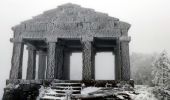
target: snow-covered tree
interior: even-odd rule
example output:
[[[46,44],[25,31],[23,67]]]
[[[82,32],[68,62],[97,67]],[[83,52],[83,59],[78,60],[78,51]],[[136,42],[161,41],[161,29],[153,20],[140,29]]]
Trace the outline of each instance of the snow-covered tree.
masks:
[[[153,84],[158,85],[156,86],[161,86],[165,87],[165,86],[169,85],[170,79],[170,60],[168,59],[168,55],[166,51],[163,51],[153,63],[153,70],[152,72],[154,79],[152,80]]]

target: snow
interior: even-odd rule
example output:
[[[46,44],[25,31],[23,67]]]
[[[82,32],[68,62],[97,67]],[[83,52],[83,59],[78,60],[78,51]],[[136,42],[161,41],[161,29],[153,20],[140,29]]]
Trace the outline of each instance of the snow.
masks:
[[[45,96],[40,99],[46,99],[59,100],[66,100],[66,98],[65,97],[61,97],[49,96]]]
[[[65,97],[57,97],[52,95],[56,95],[57,93],[50,88],[51,87],[46,88],[42,86],[41,87],[39,90],[39,93],[40,91],[38,98],[37,96],[37,100],[39,100],[41,98],[42,99],[46,99],[59,100],[65,100]]]
[[[137,85],[136,84],[135,89],[134,91],[121,91],[116,94],[116,97],[120,99],[120,100],[124,100],[124,98],[123,94],[125,95],[129,95],[132,100],[158,100],[154,95],[152,92],[153,88],[154,87],[151,87],[143,85]],[[99,90],[103,88],[97,87],[86,87],[88,88],[84,88],[81,92],[82,95],[88,95],[90,93],[98,91]]]
[[[158,100],[154,95],[152,92],[153,88],[148,86],[142,85],[139,85],[135,86],[135,92],[140,94],[136,95],[134,95],[130,94],[131,98],[134,100]]]
[[[112,89],[111,90],[115,96],[121,100],[125,100],[124,99],[125,96],[129,96],[132,100],[159,100],[154,96],[153,91],[154,87],[150,87],[145,85],[136,85],[134,89],[134,91],[122,91],[122,90],[120,91],[115,88],[114,90],[114,88]],[[66,100],[66,99],[65,95],[64,97],[57,97],[55,96],[56,92],[50,88],[44,88],[43,85],[40,89],[39,99],[40,98],[45,99],[49,98],[47,99],[57,100],[55,99],[60,100]],[[101,93],[95,94],[95,92],[103,90],[103,88],[99,87],[87,87],[81,90],[81,95],[87,96],[88,95],[91,93],[94,93],[95,96],[100,95],[104,95]],[[117,90],[117,93],[113,92],[113,91]],[[37,100],[39,100],[38,98]],[[49,94],[51,95],[48,95]]]
[[[169,75],[170,69],[170,60],[169,60],[167,52],[163,51],[155,61],[153,64],[153,69],[152,73],[154,77],[154,79],[152,80],[155,85],[162,86],[164,87],[169,86],[169,81],[170,73]]]
[[[96,87],[89,87],[82,89],[81,94],[86,95],[90,94],[89,93],[97,91],[101,89],[102,88]]]

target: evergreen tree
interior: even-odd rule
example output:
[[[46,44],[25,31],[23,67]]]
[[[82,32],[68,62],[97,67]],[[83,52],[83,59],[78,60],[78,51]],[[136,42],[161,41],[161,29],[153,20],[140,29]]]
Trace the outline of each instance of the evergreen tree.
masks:
[[[155,61],[154,63],[153,61],[153,70],[152,72],[154,79],[152,80],[153,84],[158,85],[156,86],[161,86],[165,87],[169,85],[170,79],[170,60],[168,59],[168,55],[166,51],[163,51],[158,57]]]

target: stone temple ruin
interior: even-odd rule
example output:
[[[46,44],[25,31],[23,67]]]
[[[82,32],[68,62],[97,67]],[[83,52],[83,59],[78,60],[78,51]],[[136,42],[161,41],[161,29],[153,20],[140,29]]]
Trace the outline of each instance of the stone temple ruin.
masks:
[[[87,85],[94,85],[99,81],[100,85],[107,82],[114,84],[119,81],[126,81],[131,83],[130,78],[130,70],[129,47],[130,38],[128,35],[128,31],[131,25],[116,18],[108,16],[107,14],[94,11],[93,9],[83,8],[77,5],[71,4],[60,5],[59,7],[45,12],[29,20],[25,21],[18,25],[13,27],[14,37],[10,39],[13,44],[13,53],[11,63],[10,77],[7,81],[7,86],[10,84],[19,84],[21,88],[20,91],[24,91],[25,95],[28,99],[28,91],[30,94],[30,89],[34,87],[34,90],[38,89],[38,85],[48,85],[52,80],[56,80],[56,82],[66,82],[70,83],[74,81],[70,79],[70,54],[73,52],[82,52],[83,65],[82,70],[82,80],[78,81]],[[95,80],[95,68],[94,64],[95,60],[95,53],[103,51],[112,51],[115,55],[115,80]],[[24,46],[27,46],[28,54],[28,61],[27,68],[26,79],[22,79],[22,67]],[[38,67],[38,79],[35,79],[36,73],[36,67]],[[36,56],[39,56],[38,62],[38,66],[36,66]],[[6,87],[4,95],[11,94],[7,92],[7,88]],[[21,94],[19,91],[18,95]],[[20,100],[19,98],[15,100]],[[27,89],[27,91],[23,89]],[[35,89],[34,84],[36,87]]]

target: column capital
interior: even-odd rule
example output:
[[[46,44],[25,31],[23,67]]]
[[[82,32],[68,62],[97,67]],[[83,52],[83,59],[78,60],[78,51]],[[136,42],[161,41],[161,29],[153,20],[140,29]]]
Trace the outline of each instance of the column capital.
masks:
[[[23,43],[23,39],[21,38],[10,38],[10,42],[17,43]]]
[[[131,37],[129,36],[121,36],[120,38],[119,36],[119,41],[122,42],[130,42],[131,41]]]
[[[47,41],[45,42],[49,43],[53,43],[58,42],[58,38],[52,37],[50,37],[46,39]]]
[[[94,37],[90,36],[84,36],[81,38],[81,42],[93,42],[94,41]]]

